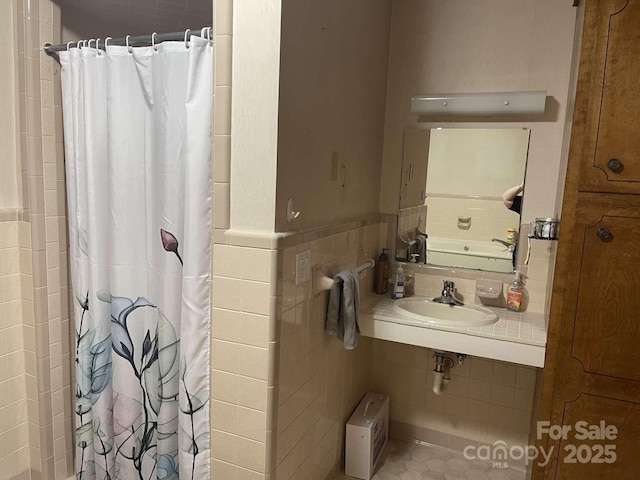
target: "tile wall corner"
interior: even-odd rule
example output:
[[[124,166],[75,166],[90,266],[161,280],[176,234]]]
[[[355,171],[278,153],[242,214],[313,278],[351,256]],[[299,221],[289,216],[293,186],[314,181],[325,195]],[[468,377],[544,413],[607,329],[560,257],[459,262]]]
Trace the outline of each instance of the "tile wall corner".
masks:
[[[60,7],[50,0],[19,0],[18,5],[18,50],[19,58],[20,150],[22,169],[24,210],[20,230],[23,241],[20,252],[22,269],[22,295],[25,353],[25,379],[26,385],[30,474],[32,478],[66,479],[73,474],[72,379],[70,345],[73,340],[70,326],[66,212],[60,83],[60,68],[57,62],[42,51],[42,43],[59,43],[61,34]]]

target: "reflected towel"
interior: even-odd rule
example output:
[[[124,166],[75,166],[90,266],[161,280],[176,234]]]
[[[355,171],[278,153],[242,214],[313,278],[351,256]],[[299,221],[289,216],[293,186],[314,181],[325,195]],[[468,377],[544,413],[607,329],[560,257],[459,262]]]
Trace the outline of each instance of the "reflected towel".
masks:
[[[358,274],[353,270],[345,270],[334,275],[334,284],[330,290],[325,327],[327,334],[336,335],[338,339],[343,340],[345,350],[351,350],[355,348],[357,344],[357,335],[360,333],[358,323],[359,293],[359,287]]]
[[[426,264],[427,260],[427,254],[426,256],[427,248],[427,236],[422,234],[416,235],[416,250],[419,255],[418,260],[417,258],[418,263]]]

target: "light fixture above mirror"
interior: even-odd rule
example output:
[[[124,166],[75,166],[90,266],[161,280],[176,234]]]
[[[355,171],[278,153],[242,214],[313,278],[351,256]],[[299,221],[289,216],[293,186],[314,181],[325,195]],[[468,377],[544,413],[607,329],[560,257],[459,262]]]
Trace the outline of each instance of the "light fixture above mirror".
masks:
[[[423,116],[444,115],[488,116],[497,115],[504,116],[541,115],[545,113],[546,91],[517,91],[515,92],[460,93],[434,94],[425,94],[413,96],[411,100],[411,112]]]

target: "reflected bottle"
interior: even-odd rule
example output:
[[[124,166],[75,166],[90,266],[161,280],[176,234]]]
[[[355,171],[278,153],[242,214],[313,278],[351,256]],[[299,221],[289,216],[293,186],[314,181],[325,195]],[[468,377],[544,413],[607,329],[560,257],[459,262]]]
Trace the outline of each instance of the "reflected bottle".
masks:
[[[389,262],[387,253],[388,249],[384,248],[382,252],[379,256],[375,268],[375,275],[374,290],[376,294],[386,294],[388,290],[389,268]]]

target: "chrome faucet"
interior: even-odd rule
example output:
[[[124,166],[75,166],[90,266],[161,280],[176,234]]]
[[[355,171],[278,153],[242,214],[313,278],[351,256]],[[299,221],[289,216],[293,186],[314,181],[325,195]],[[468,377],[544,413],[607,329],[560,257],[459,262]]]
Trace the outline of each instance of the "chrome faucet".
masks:
[[[465,304],[455,297],[455,283],[452,281],[444,280],[443,285],[443,289],[440,297],[434,298],[433,301],[439,303],[447,304],[451,306],[461,306]]]
[[[512,243],[507,242],[503,240],[496,238],[492,238],[490,241],[499,243],[507,247],[510,252],[514,251],[515,247],[516,246]]]

